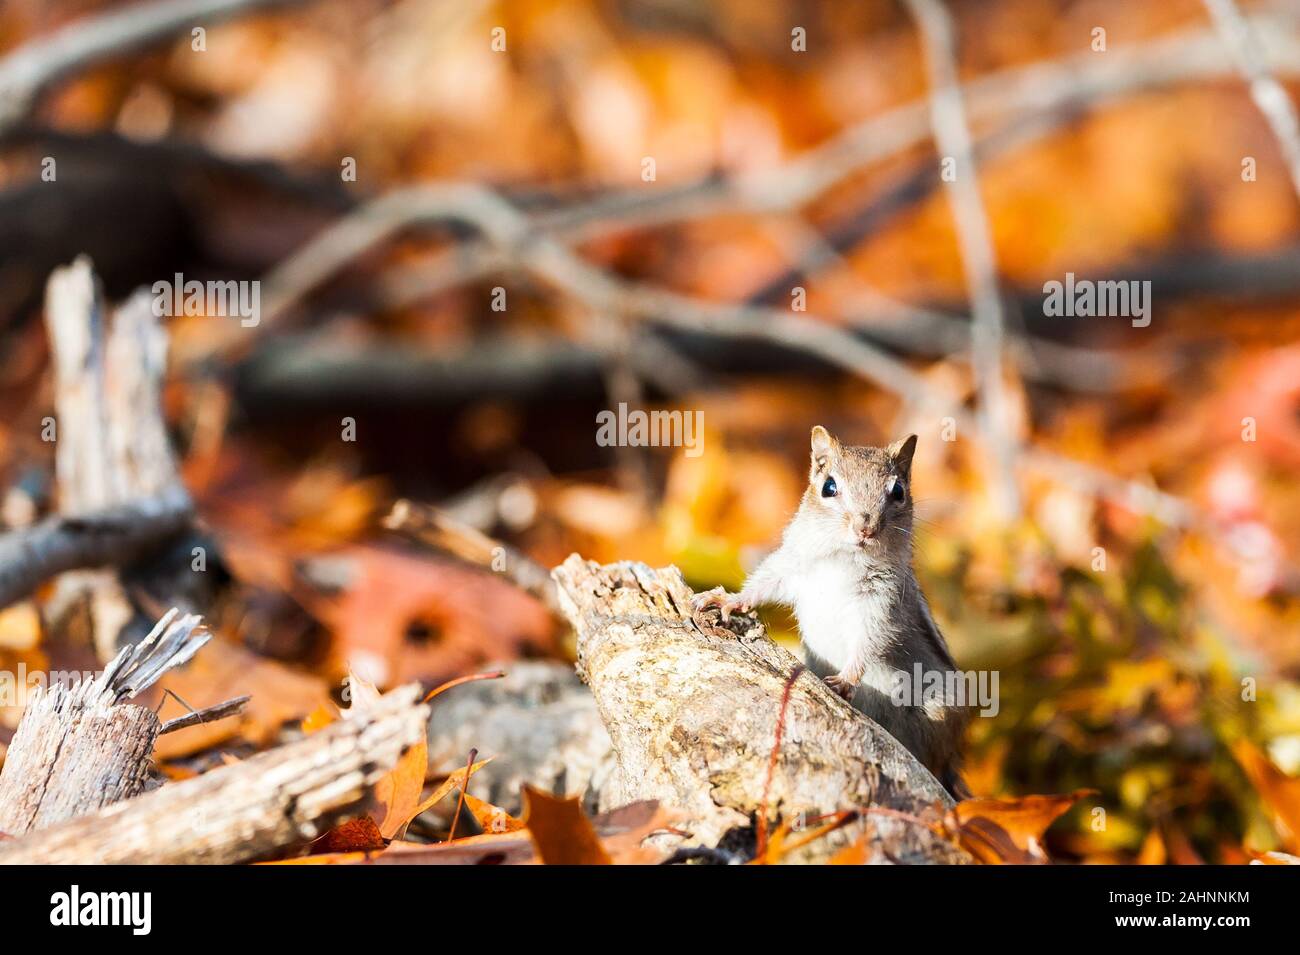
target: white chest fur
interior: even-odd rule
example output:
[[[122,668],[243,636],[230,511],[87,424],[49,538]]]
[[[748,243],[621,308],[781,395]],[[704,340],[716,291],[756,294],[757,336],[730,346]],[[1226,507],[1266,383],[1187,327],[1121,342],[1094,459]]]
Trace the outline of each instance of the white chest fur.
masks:
[[[845,669],[855,655],[867,648],[873,657],[881,656],[897,638],[895,587],[892,582],[868,575],[852,562],[839,559],[823,559],[806,568],[788,584],[803,643],[814,653],[837,669]]]

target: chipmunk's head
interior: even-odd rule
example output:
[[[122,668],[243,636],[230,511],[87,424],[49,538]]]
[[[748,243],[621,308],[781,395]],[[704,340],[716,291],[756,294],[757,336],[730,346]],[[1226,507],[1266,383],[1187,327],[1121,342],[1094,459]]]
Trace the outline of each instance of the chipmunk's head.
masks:
[[[871,556],[882,556],[908,552],[912,531],[911,464],[917,440],[917,435],[910,435],[884,448],[842,445],[824,427],[816,426],[811,432],[811,456],[809,485],[804,497],[804,512],[819,522],[847,548],[862,550]]]

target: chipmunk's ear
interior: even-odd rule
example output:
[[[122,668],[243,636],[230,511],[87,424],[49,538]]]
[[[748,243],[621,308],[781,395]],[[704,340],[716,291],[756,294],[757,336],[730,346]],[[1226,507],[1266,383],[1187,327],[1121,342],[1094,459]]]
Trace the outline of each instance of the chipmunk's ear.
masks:
[[[895,442],[886,449],[888,454],[902,473],[906,476],[910,475],[910,468],[918,438],[917,434],[912,434]]]
[[[814,467],[819,468],[824,466],[833,451],[839,451],[839,442],[822,426],[818,425],[811,430],[811,456]]]

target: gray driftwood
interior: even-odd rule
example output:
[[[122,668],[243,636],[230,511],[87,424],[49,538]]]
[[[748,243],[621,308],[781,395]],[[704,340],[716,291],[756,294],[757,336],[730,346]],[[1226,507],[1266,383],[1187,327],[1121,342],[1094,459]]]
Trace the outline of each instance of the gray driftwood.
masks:
[[[172,784],[55,827],[0,844],[0,864],[134,864],[233,863],[264,858],[282,848],[298,845],[319,837],[363,803],[371,785],[393,768],[403,752],[423,737],[429,707],[418,702],[418,687],[411,685],[390,692],[367,711],[331,725],[313,735],[182,782]]]
[[[712,845],[734,828],[747,827],[765,805],[771,821],[814,817],[843,810],[864,810],[861,820],[809,845],[801,859],[821,859],[869,831],[879,862],[964,862],[969,857],[926,827],[899,815],[922,815],[953,804],[943,787],[894,738],[834,694],[808,671],[794,679],[785,712],[782,738],[768,782],[784,691],[799,662],[768,638],[762,625],[751,615],[732,616],[731,629],[723,627],[715,610],[695,618],[691,611],[692,592],[675,567],[656,570],[634,562],[602,566],[573,555],[553,572],[562,606],[577,632],[579,673],[590,686],[615,752],[620,772],[601,798],[616,803],[654,798],[688,813],[693,842]]]
[[[8,750],[0,777],[0,831],[14,835],[45,828],[135,796],[143,790],[155,741],[162,727],[153,711],[126,701],[155,682],[164,672],[189,660],[210,638],[195,615],[178,618],[174,609],[162,618],[146,640],[124,648],[98,677],[68,683],[56,682],[35,690]]]

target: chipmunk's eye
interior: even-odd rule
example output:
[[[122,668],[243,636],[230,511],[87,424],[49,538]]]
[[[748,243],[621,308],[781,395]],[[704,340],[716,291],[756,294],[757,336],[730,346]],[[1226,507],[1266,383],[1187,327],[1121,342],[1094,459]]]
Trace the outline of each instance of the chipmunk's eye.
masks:
[[[896,503],[902,503],[906,498],[906,490],[901,480],[896,477],[893,477],[887,490],[887,494],[890,500]]]
[[[838,493],[838,487],[834,477],[827,477],[822,487],[821,493],[824,498],[835,497]]]

